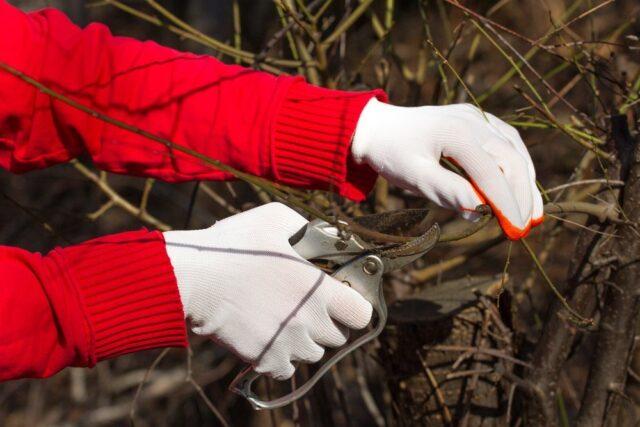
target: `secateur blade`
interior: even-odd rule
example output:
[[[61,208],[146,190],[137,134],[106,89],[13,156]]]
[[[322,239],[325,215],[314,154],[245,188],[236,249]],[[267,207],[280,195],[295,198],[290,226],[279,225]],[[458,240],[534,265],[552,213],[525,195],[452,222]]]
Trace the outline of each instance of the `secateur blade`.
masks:
[[[408,242],[397,246],[389,247],[382,249],[379,254],[383,261],[385,268],[385,272],[387,272],[401,268],[421,257],[435,247],[439,240],[440,236],[440,227],[436,222],[423,234]]]
[[[372,250],[380,252],[373,242],[366,239],[354,230],[354,234],[343,238],[336,226],[321,220],[317,219],[312,221],[290,238],[289,242],[300,255],[308,260],[323,259],[343,263],[367,250]],[[425,209],[404,209],[396,211],[367,215],[352,219],[353,223],[361,227],[387,237],[395,237],[415,235],[419,235],[425,228],[429,211]],[[344,226],[348,228],[348,223],[341,221]],[[393,243],[393,248],[399,245]]]
[[[359,217],[353,218],[353,222],[361,226],[374,231],[387,234],[399,236],[415,236],[421,234],[427,229],[429,209],[401,209],[397,210],[375,214],[365,215]]]

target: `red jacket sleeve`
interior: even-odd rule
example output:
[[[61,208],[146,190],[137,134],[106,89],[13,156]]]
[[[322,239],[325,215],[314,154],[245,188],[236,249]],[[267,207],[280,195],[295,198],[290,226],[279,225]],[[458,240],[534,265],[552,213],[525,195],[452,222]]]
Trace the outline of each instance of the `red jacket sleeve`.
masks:
[[[105,25],[93,24],[84,29],[76,27],[59,11],[49,9],[28,15],[0,0],[0,60],[53,89],[96,110],[219,160],[241,170],[288,184],[309,188],[331,189],[356,200],[363,199],[375,180],[375,175],[369,167],[352,164],[349,154],[349,144],[362,108],[373,95],[384,99],[383,92],[347,92],[330,90],[309,85],[299,78],[273,75],[233,65],[226,65],[211,57],[179,52],[153,43],[112,36]],[[154,177],[168,181],[229,179],[228,175],[214,170],[181,153],[172,153],[167,147],[101,121],[51,98],[13,76],[0,71],[0,166],[15,172],[22,172],[66,161],[87,151],[97,166],[111,172]]]
[[[357,200],[364,198],[376,176],[368,167],[352,164],[348,147],[362,108],[373,95],[384,99],[383,92],[343,92],[314,87],[295,77],[277,77],[245,68],[225,65],[213,58],[182,53],[147,42],[112,36],[104,25],[94,24],[80,30],[58,11],[48,9],[28,15],[0,0],[0,60],[74,100],[129,124],[188,147],[247,172],[289,184],[309,188],[331,189]],[[149,348],[186,345],[182,308],[173,274],[160,233],[137,232],[110,236],[42,256],[3,246],[0,251],[0,379],[48,376],[69,365],[90,366],[102,359]],[[0,167],[19,173],[67,161],[82,153],[88,153],[98,167],[117,173],[150,176],[169,181],[231,178],[190,158],[140,136],[102,122],[44,94],[10,74],[0,71]]]
[[[184,316],[176,283],[161,233],[142,230],[108,236],[64,249],[59,248],[44,256],[13,248],[0,246],[0,325],[0,381],[18,378],[50,376],[67,366],[92,366],[100,360],[131,352],[157,347],[186,346],[186,334]]]

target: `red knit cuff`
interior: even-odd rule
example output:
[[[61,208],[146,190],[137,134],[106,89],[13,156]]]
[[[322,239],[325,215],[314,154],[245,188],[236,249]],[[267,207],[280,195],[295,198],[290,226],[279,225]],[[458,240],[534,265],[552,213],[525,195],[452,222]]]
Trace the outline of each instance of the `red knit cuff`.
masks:
[[[313,189],[331,190],[356,201],[362,201],[374,185],[377,175],[368,165],[355,163],[350,154],[350,145],[361,112],[368,101],[374,96],[386,102],[386,95],[381,89],[367,92],[350,92],[326,89],[299,81],[292,84],[276,116],[271,150],[272,156],[271,162],[274,176],[278,181],[288,184]]]
[[[186,347],[187,341],[185,321],[176,281],[165,247],[162,233],[142,230],[106,236],[64,249],[56,249],[56,257],[65,265],[68,275],[77,288],[89,330],[89,366],[101,360],[132,352],[161,347]]]

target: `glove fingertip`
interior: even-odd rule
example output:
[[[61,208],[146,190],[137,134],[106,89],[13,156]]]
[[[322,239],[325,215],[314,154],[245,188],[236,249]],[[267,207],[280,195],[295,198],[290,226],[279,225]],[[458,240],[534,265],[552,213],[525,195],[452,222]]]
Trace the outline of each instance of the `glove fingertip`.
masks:
[[[507,238],[514,241],[526,237],[529,233],[531,228],[532,222],[531,220],[527,221],[523,226],[518,226],[506,215],[490,201],[489,201],[492,211]]]
[[[544,219],[544,215],[539,216],[541,217],[536,218],[532,218],[531,222],[531,226],[534,227],[535,227],[543,223]]]
[[[255,372],[266,375],[278,381],[282,381],[290,379],[295,373],[295,368],[292,363],[288,361],[280,366],[275,367],[271,366],[266,366],[258,365],[254,367]]]
[[[508,239],[514,241],[527,237],[531,229],[531,222],[527,223],[524,228],[520,228],[514,225],[507,219],[505,217],[496,215],[497,218],[504,233]]]

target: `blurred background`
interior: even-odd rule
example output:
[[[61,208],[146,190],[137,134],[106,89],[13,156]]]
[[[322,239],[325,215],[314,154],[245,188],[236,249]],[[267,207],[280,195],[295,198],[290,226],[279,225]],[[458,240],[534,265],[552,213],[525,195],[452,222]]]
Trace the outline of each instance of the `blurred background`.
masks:
[[[611,115],[627,117],[630,135],[636,139],[640,60],[640,6],[636,0],[518,0],[449,2],[442,0],[309,1],[305,0],[160,0],[162,6],[198,31],[229,46],[273,58],[292,60],[294,66],[247,60],[214,47],[201,36],[183,37],[151,2],[140,0],[104,1],[65,1],[9,0],[25,12],[45,7],[59,7],[80,27],[96,21],[108,25],[115,35],[129,36],[280,73],[302,74],[311,82],[344,90],[383,87],[396,105],[475,103],[518,128],[531,152],[547,201],[607,203],[602,183],[558,187],[579,180],[600,180],[606,173],[586,146],[608,147]],[[548,310],[557,300],[547,282],[567,290],[578,236],[593,224],[585,214],[552,216],[527,239],[536,256],[535,260],[523,246],[505,241],[493,223],[468,238],[442,245],[409,270],[387,279],[388,297],[397,313],[381,340],[345,360],[298,404],[272,412],[256,412],[226,388],[243,364],[208,340],[192,337],[190,353],[180,349],[148,351],[102,362],[93,369],[68,369],[48,379],[11,381],[0,385],[0,426],[238,425],[243,426],[496,425],[535,425],[527,416],[527,397],[520,382],[528,381]],[[101,176],[86,157],[77,162],[17,176],[0,170],[0,243],[42,252],[105,234],[146,227],[197,228],[271,200],[262,190],[242,182],[169,184],[125,176]],[[594,348],[594,333],[567,322],[573,344],[553,386],[552,404],[557,424],[571,425],[579,412]],[[380,181],[369,199],[360,206],[317,191],[313,203],[329,211],[334,203],[352,215],[411,207],[432,207],[431,220],[446,224],[458,221],[456,216]],[[640,380],[634,368],[640,361],[632,357],[627,382],[612,425],[637,425]],[[324,39],[335,36],[326,50],[327,61],[311,67],[317,48],[295,20],[305,22]],[[91,178],[102,179],[127,202],[126,206],[113,203]],[[258,389],[265,395],[280,395],[291,385],[265,381]],[[418,312],[400,303],[405,300],[418,301]],[[353,16],[357,16],[343,32],[338,29]],[[305,367],[298,375],[298,383],[309,373]],[[540,276],[537,260],[548,277]],[[437,310],[424,301],[436,301]]]

